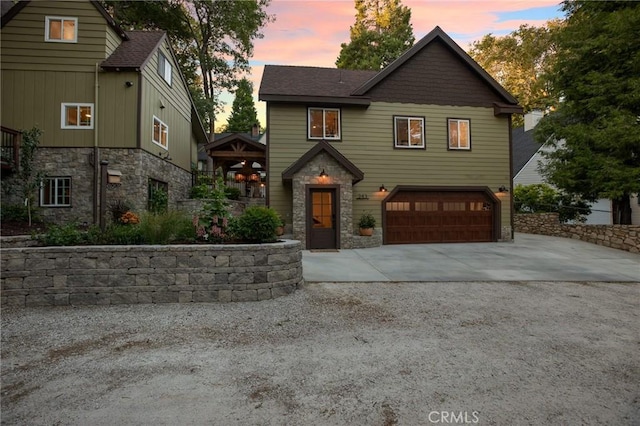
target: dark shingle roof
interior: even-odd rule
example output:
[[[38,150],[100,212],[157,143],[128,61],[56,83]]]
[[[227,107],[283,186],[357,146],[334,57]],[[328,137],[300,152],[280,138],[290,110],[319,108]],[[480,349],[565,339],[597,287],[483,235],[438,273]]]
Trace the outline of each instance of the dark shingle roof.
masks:
[[[109,57],[101,65],[103,69],[129,69],[138,70],[144,66],[150,57],[165,37],[165,32],[161,31],[127,31],[126,33],[129,38],[127,41],[123,41]]]
[[[512,130],[512,164],[514,176],[520,171],[541,147],[542,145],[536,142],[535,141],[533,135],[534,131],[532,129],[525,132],[523,127],[519,127]]]
[[[273,97],[311,97],[334,98],[359,98],[350,95],[354,90],[376,75],[377,71],[348,70],[332,68],[266,65],[264,70],[259,95],[261,100],[273,100]]]

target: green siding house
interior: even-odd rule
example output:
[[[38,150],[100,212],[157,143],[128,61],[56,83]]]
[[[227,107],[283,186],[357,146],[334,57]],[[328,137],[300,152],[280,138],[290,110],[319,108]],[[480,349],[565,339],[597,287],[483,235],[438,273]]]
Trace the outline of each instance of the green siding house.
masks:
[[[511,165],[511,114],[523,112],[516,99],[493,79],[437,26],[405,54],[379,72],[291,66],[266,66],[259,91],[260,100],[267,101],[267,159],[268,169],[267,202],[284,217],[290,232],[309,249],[359,248],[376,240],[386,244],[442,242],[486,242],[512,240]],[[367,211],[378,220],[373,239],[357,236],[359,217]]]
[[[123,31],[98,1],[2,1],[2,14],[0,63],[2,99],[1,121],[3,136],[3,179],[10,179],[17,165],[6,160],[19,131],[36,126],[43,131],[35,165],[46,175],[41,190],[39,202],[46,219],[60,223],[71,221],[94,223],[99,222],[101,190],[106,190],[106,202],[127,201],[139,212],[147,208],[151,191],[160,187],[168,192],[169,206],[187,197],[191,182],[191,168],[197,161],[197,144],[208,141],[165,33],[160,31]],[[105,185],[100,164],[108,174],[120,175],[120,185]],[[20,201],[4,198],[3,203]]]

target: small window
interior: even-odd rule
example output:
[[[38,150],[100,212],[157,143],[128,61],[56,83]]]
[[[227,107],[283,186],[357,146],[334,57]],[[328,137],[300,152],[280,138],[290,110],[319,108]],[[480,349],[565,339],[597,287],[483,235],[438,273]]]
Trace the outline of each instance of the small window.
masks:
[[[154,115],[153,120],[153,128],[152,130],[153,134],[152,138],[153,142],[161,146],[166,149],[168,149],[168,126]]]
[[[93,129],[93,104],[85,103],[63,103],[61,107],[61,128],[66,129]]]
[[[71,205],[71,177],[47,177],[43,179],[40,192],[40,205],[43,207],[67,207]]]
[[[394,146],[397,148],[425,148],[424,125],[424,118],[420,117],[410,117],[394,116]]]
[[[340,129],[340,109],[318,108],[308,108],[308,139],[317,139],[340,140],[341,136]]]
[[[448,119],[448,148],[451,150],[471,150],[470,131],[470,120],[466,119]]]
[[[172,67],[170,62],[162,52],[158,51],[158,73],[170,86],[172,79]]]
[[[387,202],[386,205],[386,211],[410,211],[410,202]]]
[[[149,178],[148,183],[148,210],[155,213],[159,213],[166,212],[168,208],[168,183],[160,181],[155,179]]]
[[[438,202],[415,202],[415,210],[418,211],[439,211],[439,209]]]
[[[45,19],[45,41],[52,42],[77,43],[77,18],[48,16]]]
[[[443,211],[466,211],[466,203],[464,202],[443,202]]]

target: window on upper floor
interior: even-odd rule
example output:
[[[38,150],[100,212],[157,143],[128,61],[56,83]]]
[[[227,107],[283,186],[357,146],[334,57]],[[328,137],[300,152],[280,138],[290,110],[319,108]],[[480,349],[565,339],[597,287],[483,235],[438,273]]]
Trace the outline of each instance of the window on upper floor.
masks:
[[[424,125],[425,119],[422,117],[394,116],[394,147],[399,148],[425,148],[425,136]]]
[[[170,62],[167,58],[162,52],[158,51],[158,73],[170,86],[172,79],[172,67]]]
[[[154,143],[159,145],[168,150],[168,126],[154,115],[153,120],[152,139]]]
[[[61,129],[93,129],[93,104],[89,103],[62,103],[61,108]]]
[[[317,139],[340,140],[341,136],[340,123],[340,109],[332,108],[308,108],[308,139]]]
[[[452,119],[451,117],[448,121],[448,150],[471,150],[470,127],[470,119]]]
[[[47,177],[43,179],[40,191],[40,205],[43,207],[66,207],[71,206],[71,177]]]
[[[67,17],[47,16],[45,19],[45,41],[52,42],[56,42],[77,43],[77,18]]]

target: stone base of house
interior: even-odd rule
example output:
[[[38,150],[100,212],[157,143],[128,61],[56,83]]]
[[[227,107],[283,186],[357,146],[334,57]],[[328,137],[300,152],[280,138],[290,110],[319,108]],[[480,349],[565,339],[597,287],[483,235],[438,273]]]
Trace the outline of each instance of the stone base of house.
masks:
[[[141,149],[118,149],[100,148],[100,159],[109,161],[108,168],[122,173],[121,184],[113,187],[108,186],[106,190],[107,216],[110,220],[108,206],[117,201],[126,201],[136,213],[147,210],[149,198],[149,181],[153,180],[168,184],[168,206],[175,209],[178,200],[188,198],[192,178],[190,172]],[[94,199],[100,197],[100,193],[94,193],[94,148],[52,148],[42,147],[37,150],[33,168],[48,177],[71,177],[71,206],[45,207],[37,209],[44,220],[51,223],[63,224],[72,222],[94,224]],[[3,195],[3,205],[18,204],[24,202],[16,193]]]
[[[351,241],[351,248],[355,249],[362,248],[369,248],[378,247],[382,245],[383,240],[383,236],[382,229],[376,228],[375,227],[373,236],[367,236],[353,235]]]

